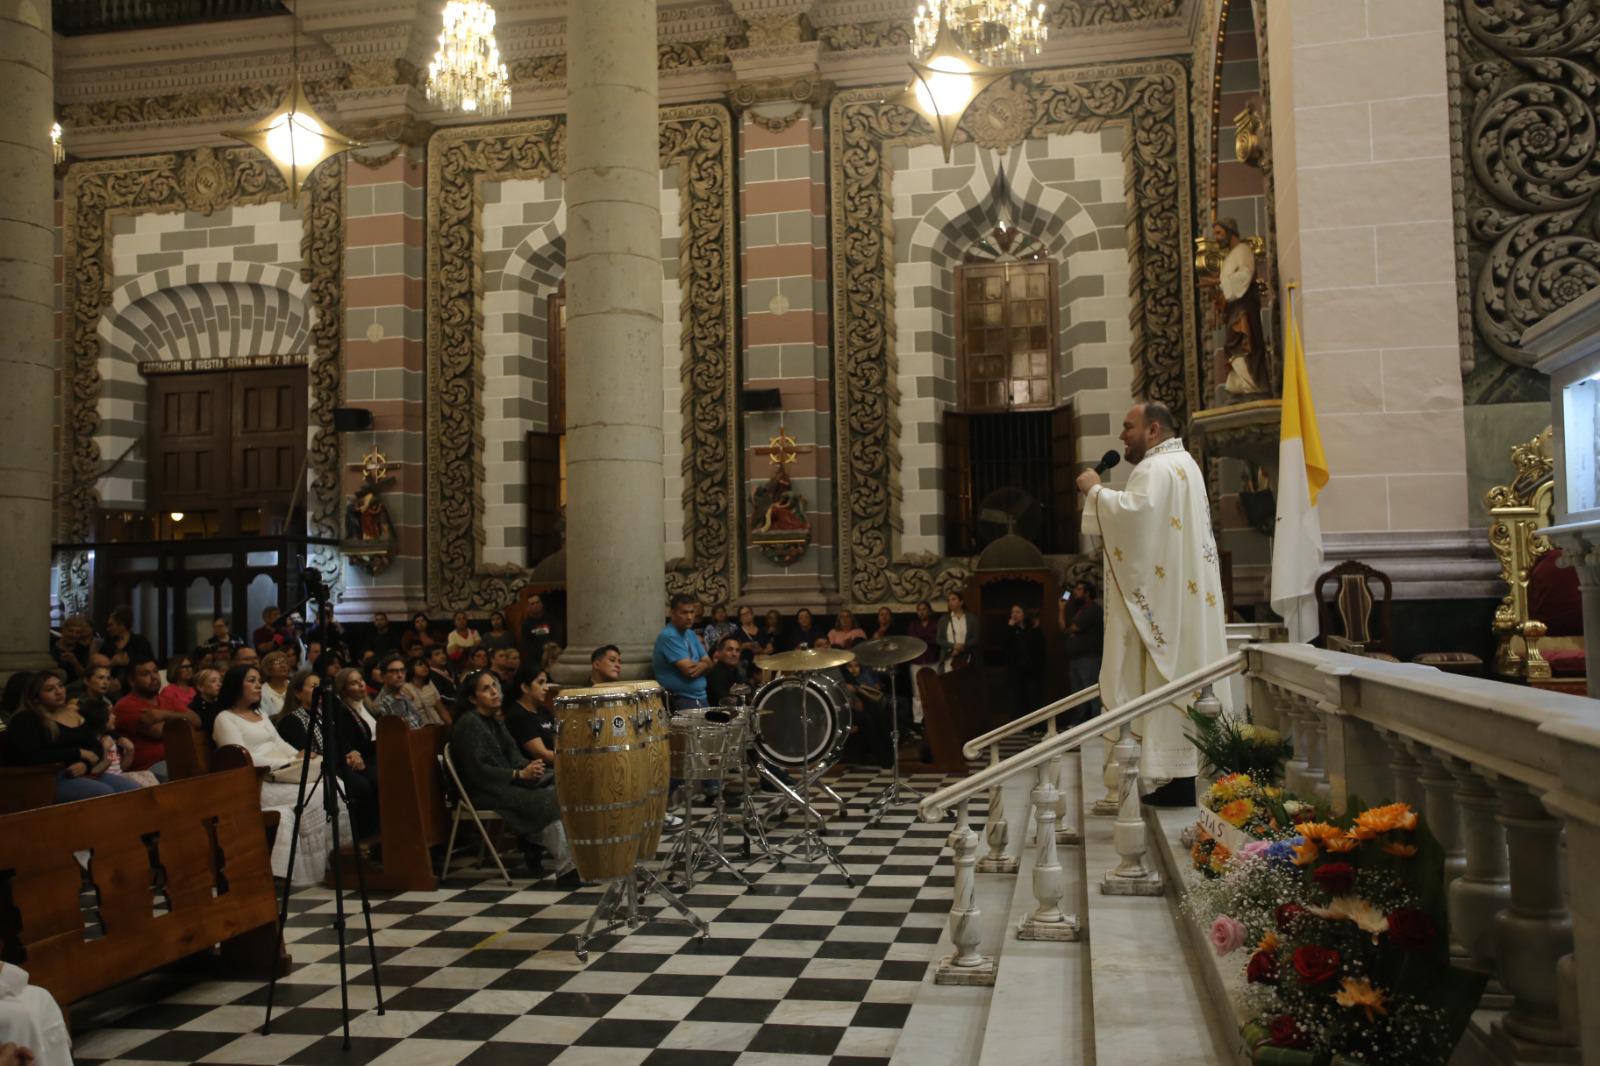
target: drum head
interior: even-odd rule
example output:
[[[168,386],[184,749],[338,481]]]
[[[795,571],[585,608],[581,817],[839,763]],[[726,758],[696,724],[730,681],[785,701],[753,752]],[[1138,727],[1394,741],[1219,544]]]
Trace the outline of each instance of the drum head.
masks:
[[[847,698],[841,686],[826,676],[810,676],[802,680],[794,677],[770,681],[757,694],[754,705],[758,712],[754,717],[754,746],[758,754],[771,764],[792,767],[829,764],[836,759],[848,735],[850,717]]]

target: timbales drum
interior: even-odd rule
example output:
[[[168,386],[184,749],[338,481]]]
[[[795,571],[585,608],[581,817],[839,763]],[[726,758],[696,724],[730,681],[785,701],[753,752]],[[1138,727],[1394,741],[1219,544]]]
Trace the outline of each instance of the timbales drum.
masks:
[[[825,769],[836,763],[849,736],[852,721],[847,691],[836,679],[820,671],[779,677],[762,686],[756,693],[752,718],[754,734],[753,747],[759,757],[775,768],[794,770],[810,767],[814,771]]]
[[[564,689],[555,699],[557,773],[556,785],[561,817],[580,876],[589,882],[628,877],[642,855],[653,855],[660,834],[667,787],[665,716],[650,709],[648,694],[628,687]]]
[[[652,784],[650,812],[647,820],[646,835],[641,837],[638,857],[641,862],[653,861],[658,848],[669,799],[669,773],[671,757],[669,746],[669,705],[666,691],[655,681],[627,681],[602,684],[597,688],[622,690],[636,694],[649,718],[646,746],[649,753],[651,780],[659,784]]]
[[[732,770],[744,766],[743,752],[750,739],[748,720],[737,708],[716,707],[679,710],[669,721],[673,778],[687,781],[720,780]]]

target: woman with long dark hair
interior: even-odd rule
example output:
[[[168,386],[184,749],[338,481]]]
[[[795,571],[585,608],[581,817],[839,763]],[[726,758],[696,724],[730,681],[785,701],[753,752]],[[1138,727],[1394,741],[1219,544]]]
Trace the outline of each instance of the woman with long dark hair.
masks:
[[[224,677],[217,702],[222,709],[213,724],[212,736],[218,746],[236,745],[248,752],[254,765],[269,769],[269,776],[260,786],[261,809],[280,813],[280,831],[275,836],[270,860],[274,876],[287,879],[295,886],[319,884],[326,872],[332,839],[322,793],[323,781],[306,782],[306,802],[301,811],[297,839],[285,830],[294,825],[294,810],[301,788],[300,775],[317,773],[316,763],[283,739],[260,709],[262,684],[261,674],[256,666],[242,665],[231,668]],[[289,863],[291,845],[295,853],[292,870]]]
[[[66,802],[137,789],[140,783],[121,774],[106,773],[111,761],[104,749],[98,732],[79,712],[75,701],[69,701],[61,675],[51,669],[32,674],[22,687],[20,707],[7,726],[5,752],[8,763],[15,766],[62,765],[55,784],[55,802]]]
[[[350,812],[358,836],[364,839],[377,833],[379,825],[379,799],[377,777],[376,722],[367,704],[366,686],[358,669],[346,668],[338,672],[331,683],[333,691],[324,704],[331,725],[319,716],[313,718],[311,702],[317,694],[311,676],[303,674],[291,683],[291,695],[296,707],[279,718],[277,725],[280,735],[298,750],[308,750],[319,755],[326,755],[325,731],[332,729],[343,758],[343,765],[336,767],[350,805]]]
[[[541,844],[549,839],[545,832],[557,824],[560,816],[550,767],[541,760],[530,760],[521,752],[500,716],[502,699],[499,681],[489,671],[479,671],[464,677],[456,708],[451,743],[451,759],[473,804],[496,811],[518,838],[533,877],[542,876]]]

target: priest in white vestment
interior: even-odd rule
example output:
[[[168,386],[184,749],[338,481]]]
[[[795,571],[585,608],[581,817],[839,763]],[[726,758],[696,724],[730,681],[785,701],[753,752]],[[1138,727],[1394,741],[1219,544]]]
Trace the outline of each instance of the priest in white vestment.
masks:
[[[1121,435],[1126,459],[1136,465],[1124,491],[1104,487],[1094,469],[1083,471],[1076,484],[1086,494],[1083,531],[1103,540],[1105,637],[1100,679],[1102,704],[1107,713],[1178,677],[1215,662],[1226,654],[1225,620],[1220,573],[1203,474],[1178,437],[1173,413],[1163,403],[1136,403],[1125,416]],[[1134,733],[1141,738],[1141,776],[1150,787],[1188,778],[1188,788],[1174,787],[1192,797],[1192,780],[1198,771],[1198,753],[1187,738],[1186,710],[1199,695],[1188,693],[1133,722]],[[1214,690],[1227,710],[1227,686]]]

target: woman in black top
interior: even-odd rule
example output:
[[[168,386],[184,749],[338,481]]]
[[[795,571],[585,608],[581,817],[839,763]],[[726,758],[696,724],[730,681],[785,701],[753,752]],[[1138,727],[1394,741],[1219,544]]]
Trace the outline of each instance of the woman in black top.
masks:
[[[455,713],[450,746],[450,758],[474,806],[490,808],[499,814],[519,840],[531,871],[538,877],[541,866],[539,841],[545,830],[560,819],[555,791],[550,766],[541,760],[530,760],[524,756],[501,720],[501,687],[492,673],[480,670],[463,679]]]
[[[552,709],[548,704],[549,677],[545,670],[536,664],[524,663],[517,672],[510,690],[517,694],[516,699],[504,709],[503,715],[507,729],[523,753],[530,759],[542,760],[549,767],[554,768],[555,722]]]
[[[55,802],[66,802],[137,789],[140,783],[120,774],[104,774],[111,761],[102,746],[99,732],[79,713],[76,703],[68,700],[64,682],[55,671],[43,671],[33,675],[23,689],[21,707],[9,723],[5,738],[6,761],[14,766],[62,765],[55,787]]]
[[[767,638],[767,642],[764,652],[768,654],[790,650],[792,647],[782,615],[777,609],[770,609],[765,616],[764,626]]]
[[[332,728],[339,747],[344,753],[344,765],[339,768],[339,776],[349,800],[351,817],[358,837],[366,838],[376,833],[379,825],[379,801],[377,771],[376,722],[367,708],[366,687],[359,670],[346,667],[337,674],[333,683],[333,694],[320,704],[332,721],[331,727],[319,717],[313,722],[310,706],[316,692],[313,675],[303,672],[290,681],[290,695],[294,710],[286,709],[276,722],[279,734],[296,749],[326,755],[325,730]]]
[[[794,648],[809,648],[818,640],[827,636],[826,630],[814,622],[812,613],[809,609],[801,608],[796,612],[796,625],[791,634],[790,646]]]
[[[757,623],[753,609],[747,605],[738,609],[738,623],[731,635],[739,641],[741,657],[746,666],[753,669],[753,658],[759,654],[765,654],[769,643],[769,638],[764,627]]]

